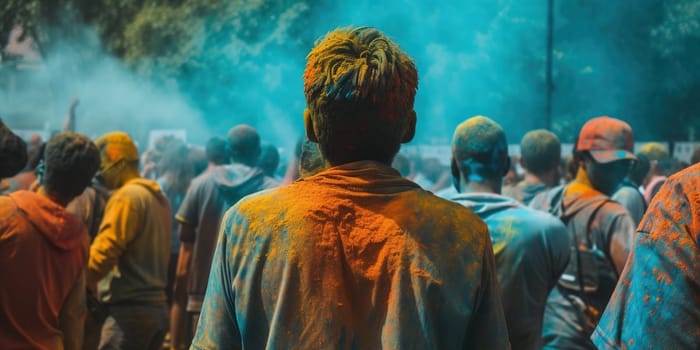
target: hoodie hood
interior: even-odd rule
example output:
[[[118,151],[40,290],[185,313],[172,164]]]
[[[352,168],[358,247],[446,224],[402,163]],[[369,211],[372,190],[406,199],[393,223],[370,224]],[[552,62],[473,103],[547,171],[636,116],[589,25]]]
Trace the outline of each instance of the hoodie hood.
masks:
[[[19,191],[8,195],[16,204],[21,214],[25,216],[35,229],[39,232],[55,247],[61,250],[71,250],[80,247],[87,238],[87,232],[85,227],[78,217],[71,213],[65,210],[65,208],[55,203],[49,199],[36,193],[27,191]]]
[[[515,200],[505,196],[493,193],[485,193],[462,193],[452,196],[450,199],[463,205],[473,210],[478,215],[483,218],[487,217],[503,210],[514,208],[521,207],[521,204]]]
[[[563,197],[562,202],[563,200],[564,211],[561,216],[564,218],[568,217],[572,217],[585,208],[596,203],[606,200],[608,197],[589,186],[575,182],[574,182],[564,188]]]
[[[564,219],[572,217],[582,210],[593,204],[606,200],[608,197],[589,186],[578,182],[573,182],[565,186],[558,186],[537,196],[529,206],[548,212],[557,217]]]
[[[261,169],[248,167],[242,164],[230,164],[214,168],[212,175],[217,188],[230,204],[232,205],[246,195],[269,188],[274,187],[273,180],[266,177]]]
[[[123,186],[130,185],[137,185],[142,187],[146,189],[153,195],[161,202],[164,201],[168,201],[167,197],[165,193],[158,182],[153,180],[142,178],[138,178],[130,180]]]

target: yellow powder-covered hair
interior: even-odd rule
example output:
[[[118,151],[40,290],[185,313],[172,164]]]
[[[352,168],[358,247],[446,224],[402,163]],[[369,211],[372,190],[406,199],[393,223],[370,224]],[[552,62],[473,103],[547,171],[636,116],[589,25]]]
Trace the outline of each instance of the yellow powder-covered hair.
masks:
[[[350,161],[372,159],[382,161],[390,161],[397,151],[409,123],[415,115],[413,107],[417,84],[417,72],[412,59],[387,37],[375,28],[367,27],[341,28],[327,34],[309,53],[304,74],[304,92],[321,150],[331,163],[341,163]]]

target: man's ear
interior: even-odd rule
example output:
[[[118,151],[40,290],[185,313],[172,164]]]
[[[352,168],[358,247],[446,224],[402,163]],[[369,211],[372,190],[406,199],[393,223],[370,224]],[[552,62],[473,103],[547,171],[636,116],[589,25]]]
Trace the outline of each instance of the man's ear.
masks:
[[[314,130],[313,123],[309,109],[308,108],[304,110],[304,122],[305,126],[306,136],[309,140],[315,143],[318,143],[318,138]]]
[[[406,127],[403,134],[401,139],[401,143],[407,143],[411,141],[414,137],[415,136],[416,124],[416,114],[415,110],[412,109],[409,114],[407,122]]]
[[[510,170],[511,162],[511,158],[508,156],[506,156],[504,160],[504,167],[502,176],[505,177],[508,173]]]
[[[461,175],[456,161],[453,156],[450,163],[451,169],[452,181],[453,185],[457,191],[457,192],[461,192],[460,185],[461,179]]]

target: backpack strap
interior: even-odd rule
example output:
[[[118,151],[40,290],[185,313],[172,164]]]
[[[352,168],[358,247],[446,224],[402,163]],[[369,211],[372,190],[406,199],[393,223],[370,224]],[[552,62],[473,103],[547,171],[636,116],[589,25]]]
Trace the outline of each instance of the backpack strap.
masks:
[[[548,206],[547,210],[549,213],[563,221],[563,197],[565,186],[559,186],[547,192],[547,202]]]
[[[584,278],[582,268],[581,254],[579,248],[578,235],[574,231],[571,236],[573,236],[572,244],[574,244],[577,262],[577,273],[580,295],[581,298],[586,305],[590,305],[587,297],[585,293]],[[610,202],[610,200],[601,196],[600,196],[595,204],[593,204],[594,207],[586,221],[586,234],[585,234],[588,247],[592,246],[591,229],[592,224],[598,212],[606,203]]]

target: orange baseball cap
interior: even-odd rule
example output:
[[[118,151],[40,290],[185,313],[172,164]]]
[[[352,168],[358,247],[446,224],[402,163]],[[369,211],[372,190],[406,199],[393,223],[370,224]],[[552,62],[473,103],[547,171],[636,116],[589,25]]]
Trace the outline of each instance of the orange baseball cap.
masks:
[[[625,121],[605,116],[590,119],[582,128],[580,132],[577,144],[577,150],[582,151],[589,151],[594,160],[599,163],[608,163],[613,161],[625,159],[637,160],[633,153],[634,138],[631,127]]]

